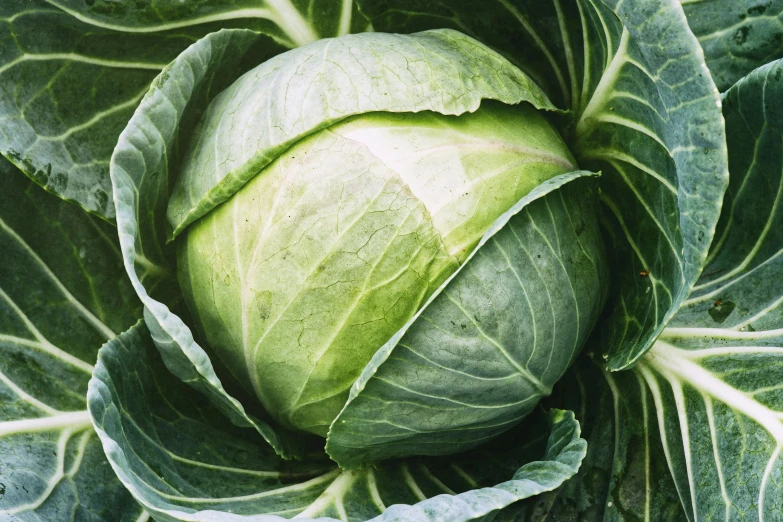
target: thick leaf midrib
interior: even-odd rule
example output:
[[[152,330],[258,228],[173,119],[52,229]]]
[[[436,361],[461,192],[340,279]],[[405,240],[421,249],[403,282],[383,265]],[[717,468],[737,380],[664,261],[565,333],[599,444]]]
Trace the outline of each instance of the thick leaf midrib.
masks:
[[[81,12],[67,7],[54,0],[44,0],[48,3],[78,20],[88,25],[125,33],[155,33],[190,27],[209,23],[239,19],[256,18],[269,20],[283,29],[296,47],[316,40],[317,36],[311,27],[289,0],[264,0],[270,7],[246,8],[223,11],[218,14],[188,19],[180,21],[164,22],[155,25],[135,26],[127,24],[114,24],[106,22],[87,16]],[[286,23],[291,24],[286,31],[285,27]]]
[[[720,379],[685,355],[679,353],[683,351],[664,341],[659,340],[650,352],[650,356],[646,358],[643,363],[665,376],[670,382],[679,381],[683,382],[705,394],[719,400],[753,420],[774,437],[778,444],[783,444],[783,422],[773,420],[779,418],[779,413],[763,405]]]
[[[33,61],[65,61],[76,62],[115,69],[138,69],[156,71],[160,71],[168,64],[162,63],[134,62],[126,62],[90,56],[74,52],[65,52],[61,53],[24,53],[8,62],[0,66],[0,74],[1,74],[21,63]]]
[[[89,414],[87,410],[82,411],[62,412],[55,415],[8,421],[0,421],[0,437],[18,433],[24,433],[43,432],[61,429],[70,429],[75,430],[86,429],[92,426]]]

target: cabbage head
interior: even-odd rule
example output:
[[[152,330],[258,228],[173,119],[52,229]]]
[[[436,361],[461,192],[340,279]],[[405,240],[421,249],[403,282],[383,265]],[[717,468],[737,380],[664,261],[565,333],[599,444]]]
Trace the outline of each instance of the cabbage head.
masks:
[[[347,118],[299,139],[258,172],[228,199],[189,226],[178,241],[178,270],[182,288],[203,336],[240,382],[284,425],[324,436],[348,399],[349,390],[376,352],[423,308],[428,301],[467,260],[491,225],[539,184],[578,168],[563,140],[541,112],[527,102],[515,106],[487,100],[475,111],[452,116],[429,110],[418,112],[369,112]],[[546,255],[515,275],[535,293],[534,280],[556,263],[584,281],[572,291],[552,296],[553,306],[565,308],[557,320],[561,327],[574,331],[545,345],[523,331],[534,330],[534,311],[522,292],[489,302],[487,312],[512,313],[501,328],[512,330],[519,336],[506,356],[508,374],[521,373],[524,390],[514,416],[520,420],[561,376],[581,346],[601,304],[604,263],[594,213],[577,210],[571,217],[596,237],[585,241],[571,235],[572,223],[563,219],[552,230],[556,237],[532,234],[507,255],[544,250]],[[211,139],[200,134],[191,144],[192,177],[214,177],[214,165],[200,157],[215,153],[203,145]],[[216,108],[202,124],[205,133],[218,132],[227,114]],[[443,329],[472,319],[455,309],[438,321]],[[445,344],[416,351],[430,360],[454,349]],[[483,348],[475,347],[462,354],[468,371],[470,359],[482,357]],[[477,398],[498,385],[490,381],[472,390]],[[482,285],[497,285],[502,275],[480,275]],[[218,97],[213,104],[230,106],[237,101]],[[250,143],[260,138],[251,130],[242,136]],[[405,378],[400,386],[417,386]],[[440,301],[450,299],[445,287]],[[463,424],[465,420],[451,419],[449,424]],[[234,88],[223,97],[234,98]]]

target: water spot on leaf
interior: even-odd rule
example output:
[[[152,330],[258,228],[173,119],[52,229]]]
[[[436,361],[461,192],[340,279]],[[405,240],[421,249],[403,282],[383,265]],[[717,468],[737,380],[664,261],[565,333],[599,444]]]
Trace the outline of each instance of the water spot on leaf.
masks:
[[[750,27],[745,26],[738,28],[734,35],[734,42],[738,45],[743,45],[747,40],[748,35],[750,31]]]
[[[765,3],[767,4],[763,4],[749,8],[746,12],[750,15],[756,15],[756,14],[760,15],[764,13],[769,5],[769,3]]]
[[[255,298],[255,308],[259,318],[261,321],[265,321],[270,318],[271,313],[273,296],[271,292],[267,291],[258,294]]]
[[[586,228],[586,224],[585,223],[581,218],[574,228],[574,232],[577,237],[582,235]]]
[[[709,314],[714,321],[719,324],[725,322],[728,316],[733,312],[736,307],[735,303],[731,301],[726,301],[718,300],[708,311]]]

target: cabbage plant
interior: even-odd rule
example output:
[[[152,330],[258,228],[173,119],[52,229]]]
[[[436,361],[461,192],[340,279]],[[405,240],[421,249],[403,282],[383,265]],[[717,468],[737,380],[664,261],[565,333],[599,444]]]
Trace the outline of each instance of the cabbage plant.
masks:
[[[0,150],[4,157],[0,205],[0,520],[269,521],[288,519],[357,521],[580,520],[776,520],[783,516],[781,366],[783,339],[780,200],[783,193],[781,6],[750,0],[570,0],[566,1],[254,0],[161,3],[60,0],[12,0],[0,6]]]

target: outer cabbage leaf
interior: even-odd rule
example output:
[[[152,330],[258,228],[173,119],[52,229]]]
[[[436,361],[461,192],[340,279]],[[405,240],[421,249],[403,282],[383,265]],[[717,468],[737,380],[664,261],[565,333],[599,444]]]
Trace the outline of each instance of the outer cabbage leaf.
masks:
[[[155,76],[183,50],[204,35],[222,28],[247,28],[271,37],[278,43],[275,52],[326,37],[364,30],[367,24],[351,1],[237,0],[170,2],[118,2],[110,0],[4,0],[0,9],[0,152],[46,189],[107,219],[114,219],[114,207],[109,176],[109,158],[119,135]]]
[[[4,159],[0,159],[0,346],[0,508],[0,519],[22,521],[52,520],[139,521],[148,518],[113,474],[92,426],[86,404],[87,386],[100,345],[140,317],[140,305],[124,274],[114,228],[95,217],[44,192]]]
[[[409,455],[441,455],[461,452],[481,444],[514,426],[545,397],[578,354],[601,310],[606,282],[604,251],[596,219],[595,176],[585,171],[561,175],[539,185],[491,226],[469,258],[433,295],[412,320],[379,349],[352,387],[348,401],[329,429],[326,450],[345,469],[358,469],[378,460]]]
[[[530,449],[522,442],[530,426],[498,440],[490,451],[483,449],[447,459],[418,458],[408,461],[396,461],[359,471],[341,471],[325,457],[301,462],[282,461],[269,447],[259,444],[253,431],[230,426],[217,408],[205,404],[186,385],[172,380],[144,325],[140,323],[103,347],[88,393],[90,410],[114,471],[133,495],[158,520],[278,521],[295,515],[310,520],[440,521],[468,521],[487,515],[517,500],[554,489],[576,473],[586,450],[585,441],[579,438],[579,427],[572,413],[554,409],[549,415],[552,430],[544,446],[538,439]],[[534,432],[540,432],[545,420],[537,416]],[[526,464],[532,453],[542,459]]]
[[[698,39],[704,51],[707,64],[718,88],[723,91],[757,67],[783,56],[783,3],[778,0],[680,0],[692,30]]]
[[[698,277],[712,237],[728,177],[725,140],[717,90],[707,74],[702,52],[688,27],[680,5],[674,0],[581,0],[577,2],[511,2],[504,0],[485,1],[479,13],[470,1],[357,0],[376,30],[399,32],[417,31],[431,27],[452,27],[494,46],[532,77],[550,79],[543,85],[548,96],[572,109],[572,118],[564,120],[562,132],[581,168],[602,172],[600,194],[608,212],[615,216],[624,237],[616,256],[621,262],[614,269],[616,291],[608,306],[610,313],[599,329],[610,370],[629,367],[646,351],[685,298]]]
[[[265,422],[248,413],[240,402],[226,390],[208,355],[195,341],[190,330],[183,321],[170,307],[181,307],[181,297],[171,267],[170,257],[174,254],[164,246],[165,209],[169,184],[169,172],[178,165],[177,140],[187,140],[187,131],[213,96],[245,70],[244,59],[252,57],[261,37],[248,30],[223,30],[205,37],[191,46],[158,77],[120,138],[112,157],[111,174],[117,210],[117,222],[125,266],[132,283],[145,308],[145,318],[155,341],[172,373],[209,397],[238,426],[253,426],[281,455],[289,457],[302,451],[300,441],[284,436]],[[168,306],[155,297],[167,298]]]
[[[667,464],[659,436],[653,398],[643,379],[633,372],[607,372],[591,359],[592,351],[580,358],[557,384],[551,396],[542,403],[547,408],[568,408],[576,413],[584,437],[588,443],[587,454],[577,475],[555,490],[515,504],[500,512],[496,520],[522,522],[558,522],[564,520],[595,521],[678,521],[686,518]]]
[[[783,189],[783,155],[780,101],[783,96],[783,63],[779,61],[761,67],[727,91],[722,101],[726,122],[731,179],[706,268],[690,296],[651,349],[631,372],[609,376],[617,383],[636,380],[647,399],[626,422],[633,425],[640,409],[644,418],[657,417],[658,435],[646,430],[649,439],[659,439],[685,513],[670,518],[697,520],[726,519],[764,520],[780,518],[782,426],[780,372],[783,350],[780,280],[783,276],[780,260],[783,249],[783,237],[780,232],[783,221],[779,203]],[[615,384],[617,402],[630,398],[629,387]],[[634,519],[634,514],[651,512],[636,509],[615,514],[610,518]],[[590,450],[580,474],[589,477],[594,463]],[[521,519],[541,511],[507,511],[510,519]],[[633,465],[623,466],[622,460],[617,466],[620,476],[633,477]],[[535,509],[548,509],[546,496],[535,500]],[[575,479],[552,495],[567,494]],[[592,442],[590,424],[582,418],[588,440]],[[667,489],[655,480],[649,481],[659,493]],[[610,447],[605,442],[590,446],[592,451]],[[589,487],[573,498],[585,500]],[[653,519],[659,502],[651,502]],[[618,498],[612,498],[612,506],[619,506]]]
[[[155,33],[173,29],[189,29],[201,25],[200,37],[216,27],[231,28],[248,28],[271,37],[289,47],[299,46],[323,38],[361,31],[367,27],[367,23],[350,0],[195,0],[190,2],[161,4],[141,3],[131,5],[103,0],[88,2],[77,0],[50,0],[51,4],[55,5],[75,18],[97,26],[132,33]]]
[[[731,179],[709,263],[690,297],[634,371],[643,377],[653,394],[665,453],[688,517],[692,520],[720,519],[773,520],[783,517],[780,499],[783,494],[783,388],[780,377],[783,364],[783,290],[779,283],[783,278],[783,214],[780,203],[783,191],[783,62],[777,61],[761,67],[729,89],[724,96],[724,113],[727,125]]]

